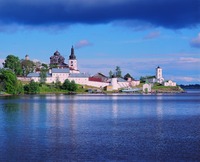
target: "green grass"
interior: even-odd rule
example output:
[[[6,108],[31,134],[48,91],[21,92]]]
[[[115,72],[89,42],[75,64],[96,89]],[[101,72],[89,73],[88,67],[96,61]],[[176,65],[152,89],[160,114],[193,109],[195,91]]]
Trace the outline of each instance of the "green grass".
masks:
[[[156,85],[152,87],[152,90],[158,92],[182,92],[183,90],[178,86],[168,86]]]
[[[39,89],[40,93],[66,93],[69,91],[59,89],[54,87],[55,86],[45,84],[45,85],[40,86],[39,88],[40,90]]]
[[[68,90],[64,90],[59,88],[57,88],[52,84],[44,84],[39,87],[40,91],[40,93],[69,93],[69,91]],[[78,87],[75,93],[83,93],[87,90],[85,89],[80,85],[78,85]]]

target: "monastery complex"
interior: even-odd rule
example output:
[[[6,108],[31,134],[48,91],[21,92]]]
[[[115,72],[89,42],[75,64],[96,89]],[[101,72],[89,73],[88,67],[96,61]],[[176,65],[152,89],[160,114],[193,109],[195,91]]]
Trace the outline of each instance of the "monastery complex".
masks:
[[[69,56],[68,63],[69,64],[65,63],[65,59],[57,50],[54,54],[54,55],[50,57],[50,67],[56,67],[54,68],[49,68],[49,70],[47,74],[46,83],[50,83],[59,81],[62,83],[67,79],[70,81],[74,80],[76,84],[91,86],[99,88],[104,88],[108,91],[123,89],[136,86],[140,84],[140,81],[134,80],[133,81],[130,77],[127,81],[122,78],[118,78],[114,77],[111,78],[104,75],[102,73],[98,73],[93,76],[88,75],[90,74],[84,73],[79,71],[77,58],[76,58],[73,46],[72,46],[70,55]],[[176,83],[171,81],[172,80],[166,81],[165,81],[162,75],[162,69],[159,67],[156,68],[156,73],[155,77],[147,78],[146,77],[146,81],[150,87],[153,83],[159,83],[164,85],[165,86],[176,86]],[[35,72],[33,73],[29,73],[26,77],[30,80],[34,80],[35,82],[39,82],[40,80],[40,72]]]

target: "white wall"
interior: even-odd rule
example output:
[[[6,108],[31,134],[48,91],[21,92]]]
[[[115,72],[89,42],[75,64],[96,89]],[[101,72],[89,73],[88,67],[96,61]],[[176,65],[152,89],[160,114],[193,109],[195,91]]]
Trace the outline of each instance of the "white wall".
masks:
[[[123,88],[129,87],[129,82],[118,82],[118,89]]]
[[[69,75],[69,73],[52,73],[52,77],[47,77],[47,81],[45,82],[50,83],[58,81],[57,80],[57,79],[62,83],[64,83],[65,80],[68,79]]]
[[[87,78],[76,78],[78,77],[74,78],[70,77],[69,79],[68,77],[69,81],[70,81],[74,80],[76,84],[87,85],[89,79]]]
[[[140,81],[138,80],[136,81],[131,81],[131,86],[136,86],[140,84]]]
[[[99,87],[97,88],[108,86],[109,84],[110,83],[102,82],[88,81],[86,84],[86,85],[90,86]]]

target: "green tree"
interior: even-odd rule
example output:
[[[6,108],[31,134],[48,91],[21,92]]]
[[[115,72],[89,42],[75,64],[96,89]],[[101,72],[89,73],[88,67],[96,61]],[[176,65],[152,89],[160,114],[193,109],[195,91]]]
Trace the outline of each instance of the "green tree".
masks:
[[[71,81],[71,82],[67,79],[66,79],[63,84],[62,87],[62,89],[74,92],[75,91],[79,88],[78,87],[74,80]]]
[[[47,71],[48,69],[48,65],[43,63],[42,64],[42,68],[46,69]]]
[[[8,68],[12,70],[17,76],[22,75],[22,69],[21,64],[19,58],[13,55],[8,55],[6,58],[5,63],[3,63],[4,68]]]
[[[21,64],[23,71],[23,76],[27,76],[29,73],[33,72],[33,71],[35,67],[35,65],[33,61],[27,60],[22,60]]]
[[[58,68],[58,65],[56,64],[50,64],[50,68]]]
[[[74,80],[72,80],[70,84],[69,92],[70,91],[76,92],[74,91],[76,91],[78,87]]]
[[[67,90],[69,90],[70,86],[70,81],[67,79],[66,79],[63,84],[62,87],[62,89]]]
[[[61,87],[61,82],[60,82],[58,77],[56,78],[55,87],[56,89],[60,89]]]
[[[39,61],[34,61],[35,69],[37,71],[39,71],[41,69],[42,63]]]
[[[128,80],[128,78],[131,78],[133,81],[134,79],[128,72],[124,77],[125,80]]]
[[[39,83],[35,82],[32,80],[30,83],[25,85],[24,88],[24,92],[30,94],[34,94],[39,93]]]
[[[113,74],[113,73],[110,69],[109,73],[109,77],[112,78]]]
[[[42,68],[40,72],[40,83],[43,84],[46,82],[47,74],[47,70],[43,68]]]
[[[23,94],[24,92],[24,88],[22,82],[18,80],[17,83],[17,93],[19,94]]]
[[[115,73],[116,77],[122,77],[122,72],[119,66],[116,66]]]
[[[10,94],[18,94],[23,93],[23,90],[21,82],[17,80],[17,78],[15,74],[10,70],[1,69],[0,72],[0,80],[1,90],[6,92]]]

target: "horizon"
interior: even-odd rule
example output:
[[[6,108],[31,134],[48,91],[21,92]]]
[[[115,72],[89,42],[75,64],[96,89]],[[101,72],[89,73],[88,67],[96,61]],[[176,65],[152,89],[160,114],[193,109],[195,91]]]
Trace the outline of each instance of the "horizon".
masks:
[[[28,53],[30,60],[37,60],[49,64],[49,59],[57,49],[63,57],[65,57],[66,64],[70,53],[71,46],[74,45],[76,55],[78,62],[79,71],[93,74],[100,72],[108,75],[110,70],[115,70],[116,65],[121,68],[123,76],[128,73],[134,78],[138,79],[142,76],[151,75],[155,75],[155,67],[160,66],[163,70],[163,77],[167,80],[172,80],[180,84],[200,84],[200,27],[198,7],[198,0],[193,0],[189,1],[185,0],[163,0],[159,2],[151,0],[134,1],[128,0],[123,0],[112,1],[114,0],[103,1],[97,0],[92,2],[88,0],[83,1],[79,0],[69,1],[60,0],[56,2],[45,0],[41,2],[37,0],[33,2],[28,2],[24,0],[13,0],[13,2],[0,0],[2,5],[0,12],[0,38],[1,42],[0,59],[0,67],[7,56],[11,54],[17,56],[22,60]]]

